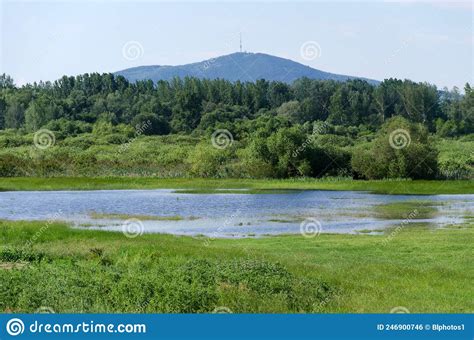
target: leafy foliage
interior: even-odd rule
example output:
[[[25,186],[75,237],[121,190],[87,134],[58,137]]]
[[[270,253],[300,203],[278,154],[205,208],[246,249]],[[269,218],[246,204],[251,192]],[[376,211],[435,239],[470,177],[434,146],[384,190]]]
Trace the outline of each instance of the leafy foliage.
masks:
[[[1,76],[0,100],[0,176],[119,175],[195,176],[214,177],[286,177],[305,176],[318,177],[338,175],[372,178],[401,177],[420,178],[447,177],[439,169],[432,134],[444,138],[455,138],[474,133],[474,92],[468,83],[462,96],[457,89],[440,91],[430,84],[388,79],[375,86],[363,80],[349,80],[344,82],[298,79],[292,85],[260,79],[255,82],[232,82],[220,79],[176,78],[170,81],[138,81],[133,84],[121,76],[94,73],[71,77],[64,77],[52,83],[43,82],[16,87],[9,76]],[[409,148],[398,150],[390,147],[386,137],[397,124],[408,130],[413,137]],[[33,135],[41,128],[54,131],[55,145],[41,152],[32,147]],[[210,142],[212,133],[220,128],[230,132],[235,142],[232,147],[224,150],[213,149]],[[442,160],[443,168],[451,173],[455,167],[460,178],[472,176],[470,158],[463,157],[458,165]]]

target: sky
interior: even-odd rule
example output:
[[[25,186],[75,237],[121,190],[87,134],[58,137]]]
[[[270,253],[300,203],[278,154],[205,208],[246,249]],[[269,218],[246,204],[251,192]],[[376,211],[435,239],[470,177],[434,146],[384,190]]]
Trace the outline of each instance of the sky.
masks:
[[[238,51],[241,33],[244,51],[266,53],[293,60],[324,71],[381,80],[392,77],[432,83],[440,87],[463,87],[466,82],[474,83],[474,55],[473,8],[471,2],[412,1],[392,2],[371,1],[331,2],[316,1],[310,2],[261,1],[257,2],[210,2],[108,1],[104,0],[88,1],[22,1],[0,0],[1,39],[0,44],[0,72],[11,75],[18,86],[28,82],[54,80],[64,75],[75,75],[94,72],[112,72],[139,65],[177,65],[200,61]]]

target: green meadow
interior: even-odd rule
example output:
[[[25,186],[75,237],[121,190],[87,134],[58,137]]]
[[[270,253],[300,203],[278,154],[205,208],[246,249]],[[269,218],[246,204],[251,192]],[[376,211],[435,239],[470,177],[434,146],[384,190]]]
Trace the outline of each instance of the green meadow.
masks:
[[[2,177],[0,181],[0,191],[23,190],[86,190],[141,189],[178,189],[196,193],[212,193],[217,192],[224,193],[228,191],[217,191],[217,189],[248,189],[248,193],[283,190],[346,190],[367,191],[382,194],[465,194],[474,193],[474,181],[469,180],[354,180],[347,178],[330,178],[324,179],[304,178],[282,179],[222,179],[188,178],[114,177],[62,177],[42,178],[34,177],[30,178],[12,177]]]
[[[209,313],[215,311],[247,312],[322,313],[389,313],[394,307],[405,307],[412,313],[465,313],[474,311],[474,268],[472,264],[472,245],[474,241],[474,230],[472,222],[436,230],[425,224],[405,225],[377,235],[322,234],[309,238],[298,235],[241,239],[221,239],[182,237],[160,234],[147,234],[128,239],[123,233],[74,229],[61,222],[21,222],[1,221],[0,226],[0,309],[4,312],[33,312],[44,306],[56,312],[134,312]]]

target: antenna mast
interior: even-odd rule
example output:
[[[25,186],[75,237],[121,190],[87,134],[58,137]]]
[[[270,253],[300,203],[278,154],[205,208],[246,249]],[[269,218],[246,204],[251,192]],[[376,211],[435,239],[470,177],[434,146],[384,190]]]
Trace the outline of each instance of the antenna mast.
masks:
[[[242,54],[242,35],[240,31],[240,51]]]

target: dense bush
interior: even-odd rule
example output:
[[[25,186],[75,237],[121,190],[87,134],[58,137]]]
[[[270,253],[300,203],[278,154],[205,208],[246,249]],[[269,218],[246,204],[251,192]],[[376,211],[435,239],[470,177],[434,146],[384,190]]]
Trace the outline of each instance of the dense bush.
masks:
[[[190,173],[192,176],[203,177],[215,177],[219,178],[228,177],[238,177],[238,174],[234,171],[233,166],[234,162],[236,162],[235,147],[229,147],[222,150],[213,147],[208,141],[204,141],[199,143],[190,154],[187,161],[190,165]]]
[[[437,176],[438,170],[437,158],[438,154],[431,141],[425,128],[421,124],[411,123],[402,117],[397,117],[390,120],[385,123],[379,132],[377,138],[370,144],[361,146],[355,149],[352,160],[352,166],[355,172],[360,176],[370,179],[395,178],[411,178],[415,179],[426,178],[433,178]]]
[[[132,122],[132,126],[134,126],[137,134],[152,135],[165,135],[170,132],[170,128],[169,124],[164,117],[159,117],[152,113],[144,113],[140,114],[133,118]]]
[[[137,313],[153,312],[176,313],[192,313],[213,312],[218,306],[225,306],[234,312],[265,311],[270,304],[273,311],[290,312],[313,312],[322,304],[332,299],[336,289],[318,280],[303,280],[295,276],[279,263],[273,263],[260,260],[228,260],[212,261],[201,259],[186,260],[169,258],[162,258],[152,261],[144,257],[140,262],[114,263],[101,251],[92,252],[89,259],[71,257],[68,261],[57,257],[45,262],[35,255],[25,255],[22,251],[9,249],[0,252],[1,260],[10,262],[28,261],[27,266],[17,270],[0,270],[0,311],[33,312],[44,305],[57,312],[111,312],[115,311]]]
[[[18,248],[5,248],[0,251],[0,260],[3,262],[41,262],[45,256],[45,254],[41,252],[35,252],[30,249]]]
[[[11,133],[0,135],[0,139],[17,138],[19,146],[0,148],[0,176],[94,176],[121,175],[170,177],[189,176],[221,178],[228,177],[264,178],[269,177],[296,177],[353,176],[365,178],[391,178],[398,177],[421,178],[472,178],[474,173],[473,142],[467,137],[463,139],[433,139],[417,126],[405,126],[411,137],[410,145],[399,150],[391,147],[389,142],[390,130],[386,128],[369,141],[364,137],[354,138],[331,134],[310,133],[308,128],[301,126],[279,127],[274,134],[269,130],[273,128],[270,123],[268,131],[265,124],[243,140],[235,140],[225,148],[217,148],[212,145],[211,136],[194,137],[182,135],[152,136],[137,135],[130,131],[100,135],[88,133],[56,140],[55,145],[43,150],[35,148],[32,135],[19,136]]]
[[[452,139],[439,140],[438,144],[438,148],[440,152],[439,161],[440,178],[457,179],[474,178],[474,140],[472,140],[472,135],[468,135],[458,140]]]
[[[388,78],[376,86],[360,80],[341,82],[300,79],[291,84],[261,80],[246,83],[188,78],[154,83],[150,81],[128,82],[124,77],[107,74],[86,74],[75,77],[64,77],[52,83],[44,83],[15,87],[6,75],[0,77],[5,86],[0,87],[0,176],[86,176],[109,175],[227,177],[295,177],[352,176],[364,178],[467,178],[472,177],[472,150],[458,150],[451,152],[444,147],[438,160],[435,145],[443,144],[443,139],[432,141],[433,136],[459,141],[464,146],[473,148],[465,138],[474,132],[474,92],[467,83],[464,96],[457,91],[439,91],[432,85]],[[403,148],[392,147],[389,142],[390,134],[397,129],[406,130],[411,140],[408,146]],[[33,145],[39,129],[50,130],[54,137],[48,149],[38,148]],[[213,147],[211,137],[217,131],[225,131],[233,142],[228,148]]]

